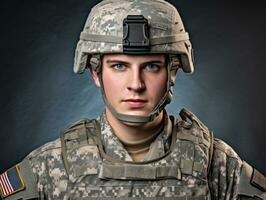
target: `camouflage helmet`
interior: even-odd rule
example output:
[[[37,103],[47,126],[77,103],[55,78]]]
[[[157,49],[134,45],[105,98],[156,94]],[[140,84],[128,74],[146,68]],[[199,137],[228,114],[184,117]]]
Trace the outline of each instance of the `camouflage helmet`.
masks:
[[[175,7],[169,3],[163,0],[104,0],[92,8],[86,22],[75,51],[74,70],[75,73],[83,73],[88,63],[87,63],[91,55],[111,53],[122,53],[127,54],[134,53],[164,53],[168,54],[179,55],[181,66],[184,72],[191,73],[194,71],[192,46],[189,40],[188,34],[185,30],[179,14]],[[134,34],[134,30],[139,30],[143,29],[139,39],[134,36],[139,35],[140,34]],[[136,21],[139,26],[136,26]]]
[[[99,80],[101,85],[101,90],[105,104],[114,117],[124,122],[137,123],[144,123],[149,122],[155,119],[171,101],[173,92],[173,88],[175,79],[172,75],[172,71],[174,71],[181,67],[186,73],[192,73],[193,69],[192,48],[188,34],[185,30],[180,17],[175,7],[163,0],[104,0],[92,8],[77,45],[75,58],[74,69],[75,73],[83,73],[87,66],[98,73]],[[106,97],[101,70],[102,55],[109,53],[136,54],[166,54],[168,75],[165,94],[149,114],[141,116],[137,115],[130,115],[117,112],[116,108],[112,106]]]

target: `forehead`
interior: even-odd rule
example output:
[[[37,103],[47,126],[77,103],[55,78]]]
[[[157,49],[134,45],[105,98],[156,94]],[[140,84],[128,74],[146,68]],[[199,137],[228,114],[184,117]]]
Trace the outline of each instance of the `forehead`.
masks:
[[[135,55],[117,54],[105,54],[103,57],[103,63],[107,62],[108,61],[120,61],[130,63],[141,63],[154,61],[165,62],[165,55],[163,54],[151,54],[139,55]]]

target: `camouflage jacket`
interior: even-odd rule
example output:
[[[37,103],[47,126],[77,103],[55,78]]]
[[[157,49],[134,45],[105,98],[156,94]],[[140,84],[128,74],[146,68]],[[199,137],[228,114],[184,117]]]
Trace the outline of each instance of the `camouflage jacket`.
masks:
[[[132,159],[112,130],[104,114],[96,120],[81,120],[74,124],[61,134],[60,138],[44,145],[30,153],[23,161],[0,176],[0,182],[6,176],[5,180],[9,180],[9,187],[1,182],[0,186],[3,199],[112,199],[116,198],[123,199],[137,198],[142,199],[249,199],[266,199],[266,180],[263,175],[239,158],[232,148],[222,141],[212,137],[212,133],[208,129],[195,115],[188,111],[183,109],[180,114],[183,120],[176,121],[171,117],[166,116],[163,129],[151,145],[149,151],[142,162],[133,165]],[[171,164],[171,160],[177,160],[176,164]],[[195,155],[200,151],[204,156]],[[199,146],[206,146],[198,151]],[[171,149],[174,143],[177,148]],[[98,138],[96,132],[101,132]],[[178,133],[175,139],[174,132]],[[13,186],[13,192],[9,188]],[[168,161],[171,165],[166,165]]]

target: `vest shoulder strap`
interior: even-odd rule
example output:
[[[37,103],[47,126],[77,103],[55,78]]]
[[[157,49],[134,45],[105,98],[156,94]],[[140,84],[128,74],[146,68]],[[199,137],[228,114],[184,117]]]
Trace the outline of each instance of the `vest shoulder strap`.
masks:
[[[93,119],[92,120],[88,119],[83,119],[74,123],[65,130],[60,134],[61,141],[61,143],[63,138],[66,141],[76,140],[78,141],[80,145],[86,144],[90,144],[91,145],[95,144],[96,129],[97,120]]]
[[[179,114],[182,120],[176,122],[176,126],[180,129],[182,129],[182,131],[178,131],[177,138],[178,139],[183,140],[187,140],[205,147],[208,151],[208,164],[207,171],[208,173],[210,168],[213,152],[213,133],[204,125],[202,121],[199,120],[197,116],[190,111],[184,108],[180,111],[180,113]]]
[[[94,155],[98,154],[97,141],[97,137],[99,130],[98,121],[95,119],[89,120],[91,119],[85,119],[77,121],[60,134],[61,143],[62,149],[62,156],[65,167],[67,174],[70,174],[71,166],[71,162],[69,162],[69,157],[72,156],[76,156],[78,155],[73,155],[80,149],[84,148],[83,149],[80,153],[80,154],[89,155]],[[84,171],[80,169],[79,170],[75,170],[75,173],[77,177],[80,173],[77,171]],[[83,151],[85,147],[86,151]]]

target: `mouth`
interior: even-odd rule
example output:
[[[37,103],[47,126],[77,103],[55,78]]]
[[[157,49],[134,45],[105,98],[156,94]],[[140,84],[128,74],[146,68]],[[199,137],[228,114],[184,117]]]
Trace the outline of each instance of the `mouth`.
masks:
[[[127,99],[122,101],[125,102],[128,107],[133,108],[143,108],[146,104],[148,101],[143,99]]]

